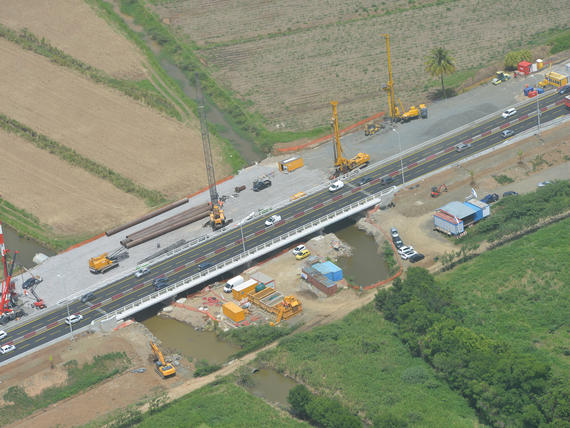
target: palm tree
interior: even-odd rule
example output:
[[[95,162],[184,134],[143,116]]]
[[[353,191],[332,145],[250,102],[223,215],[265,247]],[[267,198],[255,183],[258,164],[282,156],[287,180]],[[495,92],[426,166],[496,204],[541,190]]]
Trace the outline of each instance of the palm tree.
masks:
[[[444,87],[443,76],[451,74],[456,71],[454,60],[447,49],[441,47],[432,49],[425,63],[426,67],[426,71],[435,77],[439,76],[441,79],[442,93],[445,98],[445,91]]]

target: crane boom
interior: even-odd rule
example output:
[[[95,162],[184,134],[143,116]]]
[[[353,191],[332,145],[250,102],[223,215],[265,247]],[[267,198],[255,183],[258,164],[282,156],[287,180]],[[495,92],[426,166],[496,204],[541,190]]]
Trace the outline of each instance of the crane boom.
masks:
[[[5,246],[4,239],[1,221],[0,224],[0,256],[2,259],[3,268],[4,272],[4,278],[1,284],[0,316],[6,313],[9,313],[13,311],[10,306],[10,300],[8,296],[9,293],[13,293],[14,289],[11,289],[11,279],[15,264],[17,252],[15,252],[12,261],[11,267],[8,268],[8,257],[9,250],[7,250]]]
[[[388,71],[388,82],[384,85],[383,89],[388,93],[389,101],[389,105],[390,117],[393,122],[398,121],[400,117],[400,113],[397,106],[394,91],[394,84],[392,76],[391,60],[389,42],[389,35],[385,33],[381,35],[384,36],[386,40],[387,51]]]

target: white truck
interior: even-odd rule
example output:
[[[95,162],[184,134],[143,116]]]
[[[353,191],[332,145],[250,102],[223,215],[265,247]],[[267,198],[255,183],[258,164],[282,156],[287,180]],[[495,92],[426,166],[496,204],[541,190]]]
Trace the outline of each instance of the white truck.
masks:
[[[242,276],[238,275],[228,280],[224,286],[223,291],[226,293],[231,293],[234,287],[244,282],[244,278]]]

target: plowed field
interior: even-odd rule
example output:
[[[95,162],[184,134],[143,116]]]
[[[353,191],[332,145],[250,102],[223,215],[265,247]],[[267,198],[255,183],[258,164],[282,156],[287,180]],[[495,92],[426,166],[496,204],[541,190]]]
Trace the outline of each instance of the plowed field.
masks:
[[[115,31],[83,1],[71,0],[44,1],[30,0],[1,0],[0,5],[0,23],[15,30],[26,28],[40,38],[44,37],[51,44],[78,59],[95,67],[103,70],[117,78],[144,79],[146,75],[143,65],[144,59],[135,46]]]

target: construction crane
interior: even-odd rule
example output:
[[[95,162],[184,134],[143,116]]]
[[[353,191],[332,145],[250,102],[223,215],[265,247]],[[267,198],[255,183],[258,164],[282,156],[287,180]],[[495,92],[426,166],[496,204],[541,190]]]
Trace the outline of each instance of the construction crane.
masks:
[[[89,268],[91,273],[104,273],[109,270],[115,267],[119,266],[119,260],[128,257],[128,253],[126,249],[121,247],[109,253],[104,253],[99,256],[89,259]]]
[[[197,90],[199,93],[199,103],[198,107],[199,113],[201,130],[206,169],[209,187],[211,212],[210,215],[210,224],[213,230],[216,230],[222,227],[226,224],[226,219],[222,207],[223,203],[219,198],[217,191],[214,168],[207,125],[203,91],[201,90],[198,72],[196,72],[195,75]]]
[[[8,258],[9,250],[5,247],[1,221],[0,224],[0,255],[2,259],[4,278],[1,284],[0,317],[4,320],[13,320],[17,315],[12,308],[14,307],[16,294],[14,284],[11,280],[18,251],[14,252],[14,256],[10,268],[8,268]]]
[[[175,375],[176,371],[175,367],[170,363],[165,361],[164,357],[162,353],[154,342],[150,341],[150,346],[152,350],[154,358],[154,362],[156,365],[155,369],[159,375],[163,378],[167,378]]]
[[[30,291],[36,300],[36,301],[31,304],[31,307],[37,309],[44,309],[47,307],[44,302],[37,294],[33,288],[30,288]]]
[[[358,167],[367,165],[370,160],[370,156],[365,153],[359,153],[354,157],[350,159],[345,159],[340,140],[340,134],[338,122],[338,113],[337,111],[338,101],[331,101],[333,116],[331,119],[331,124],[333,139],[333,146],[335,163],[334,165],[336,170],[335,173],[336,176],[343,174]]]
[[[389,34],[382,34],[386,40],[387,51],[388,71],[388,82],[384,85],[382,89],[388,93],[390,117],[392,122],[395,122],[399,121],[404,110],[400,102],[401,111],[397,108],[396,101],[394,91],[394,84],[392,76],[391,61],[389,42]]]

